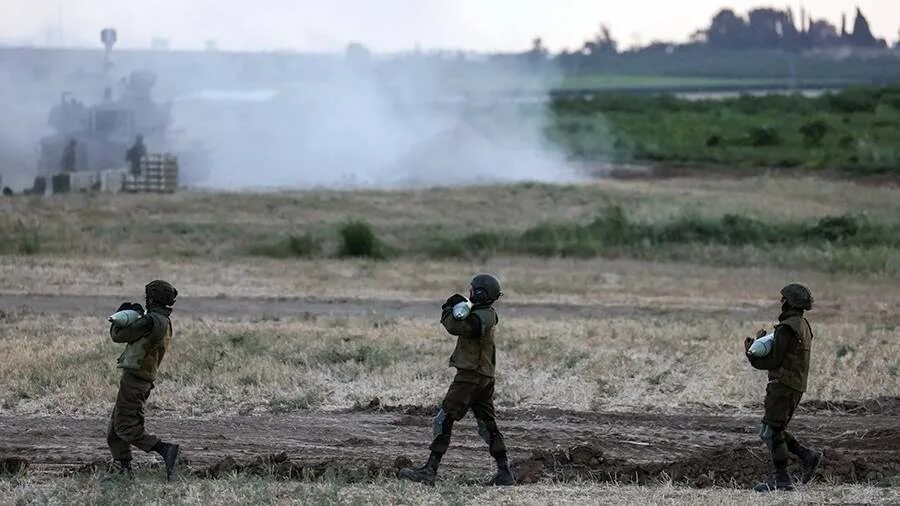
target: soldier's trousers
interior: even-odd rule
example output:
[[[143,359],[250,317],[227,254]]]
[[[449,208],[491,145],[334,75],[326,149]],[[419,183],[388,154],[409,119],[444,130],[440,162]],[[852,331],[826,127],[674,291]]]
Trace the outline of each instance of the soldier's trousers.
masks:
[[[132,458],[130,446],[134,446],[148,453],[160,441],[158,437],[146,433],[144,426],[144,405],[153,387],[153,383],[137,377],[126,371],[123,371],[115,405],[112,414],[108,429],[107,442],[114,459],[119,460],[128,460]]]
[[[441,408],[434,420],[433,428],[434,438],[429,450],[441,454],[445,453],[450,443],[453,423],[463,418],[467,412],[471,409],[477,421],[479,434],[487,443],[492,456],[497,457],[505,455],[506,449],[503,436],[497,427],[495,409],[493,401],[494,389],[494,379],[468,370],[458,370],[456,375],[442,403]]]
[[[788,451],[799,456],[804,449],[799,443],[786,429],[802,397],[803,393],[786,386],[776,381],[770,381],[767,386],[765,401],[765,412],[761,434],[761,438],[765,441],[770,450],[775,468],[786,466],[789,458]]]

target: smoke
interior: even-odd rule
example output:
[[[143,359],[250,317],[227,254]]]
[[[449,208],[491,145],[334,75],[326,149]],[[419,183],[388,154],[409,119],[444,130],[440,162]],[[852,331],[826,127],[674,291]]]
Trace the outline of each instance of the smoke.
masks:
[[[215,189],[339,187],[390,187],[464,185],[528,180],[553,182],[578,179],[564,157],[545,140],[547,90],[555,76],[545,68],[538,70],[526,58],[470,59],[432,55],[399,55],[374,58],[358,46],[346,55],[316,56],[265,53],[249,54],[154,52],[117,52],[115,72],[122,77],[135,70],[152,70],[157,76],[154,99],[170,103],[173,121],[164,138],[148,144],[149,151],[171,151],[179,155],[185,181],[191,185]],[[63,91],[72,91],[89,106],[102,95],[101,80],[83,70],[103,57],[97,50],[56,54],[57,65],[33,65],[47,72],[35,89],[32,76],[0,67],[0,109],[7,118],[15,117],[19,128],[5,121],[0,127],[0,170],[30,184],[40,138],[51,133],[45,118]],[[38,61],[46,61],[39,50],[28,51]]]
[[[228,90],[207,90],[177,99],[173,110],[178,129],[195,134],[209,153],[210,176],[200,185],[220,188],[285,186],[380,187],[480,184],[490,182],[528,180],[555,181],[575,178],[562,156],[544,141],[544,90],[535,88],[533,75],[527,97],[533,102],[523,104],[502,87],[512,81],[506,70],[488,68],[489,72],[452,76],[456,81],[442,81],[447,69],[433,62],[405,61],[395,63],[342,64],[316,69],[315,75],[302,82],[276,83],[274,88],[254,89],[244,84]]]

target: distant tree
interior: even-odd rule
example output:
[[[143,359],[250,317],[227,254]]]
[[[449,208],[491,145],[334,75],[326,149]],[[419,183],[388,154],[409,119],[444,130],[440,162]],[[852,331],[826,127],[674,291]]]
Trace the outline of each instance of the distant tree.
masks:
[[[530,50],[526,53],[528,60],[533,63],[539,63],[545,60],[548,55],[548,51],[543,44],[542,39],[543,38],[537,37],[532,40],[532,46]]]
[[[859,8],[857,8],[853,31],[849,36],[850,41],[854,46],[865,47],[885,47],[885,42],[875,38],[871,31],[869,24],[867,20]]]
[[[618,53],[618,42],[611,36],[611,31],[607,25],[601,25],[600,29],[593,39],[586,42],[582,48],[582,52],[588,55],[596,56],[603,55],[614,55]]]
[[[730,9],[723,9],[713,18],[710,26],[707,32],[707,41],[710,47],[721,49],[734,49],[745,47],[747,43],[747,26],[745,20]]]

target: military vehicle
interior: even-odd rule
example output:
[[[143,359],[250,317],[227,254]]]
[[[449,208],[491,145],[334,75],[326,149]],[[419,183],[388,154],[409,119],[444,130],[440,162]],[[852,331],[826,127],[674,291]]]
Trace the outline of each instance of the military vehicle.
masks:
[[[64,171],[62,158],[66,147],[73,139],[76,143],[74,171],[101,171],[126,167],[126,152],[140,134],[150,153],[171,153],[179,158],[180,185],[205,181],[208,175],[205,150],[197,144],[184,143],[183,137],[175,140],[167,134],[172,123],[171,103],[157,103],[151,95],[157,78],[155,72],[145,70],[133,72],[112,84],[114,67],[108,56],[115,39],[115,30],[105,29],[100,35],[107,49],[104,65],[105,82],[99,102],[89,106],[67,92],[63,92],[59,103],[51,109],[48,120],[56,133],[41,139],[38,166],[38,176],[47,176]]]

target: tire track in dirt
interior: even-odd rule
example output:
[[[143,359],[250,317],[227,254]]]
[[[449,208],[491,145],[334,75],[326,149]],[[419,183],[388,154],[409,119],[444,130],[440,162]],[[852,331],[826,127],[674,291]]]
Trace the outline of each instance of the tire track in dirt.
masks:
[[[177,309],[179,315],[192,316],[232,316],[239,314],[249,317],[326,316],[406,318],[435,317],[442,301],[366,299],[350,298],[322,299],[318,298],[185,297],[178,300]],[[747,305],[728,308],[694,308],[646,306],[617,304],[593,304],[589,305],[546,303],[528,303],[505,300],[501,302],[504,314],[514,317],[552,318],[567,317],[643,317],[658,316],[686,320],[714,317],[749,319],[771,318],[771,309]],[[109,314],[124,300],[133,300],[134,296],[83,296],[28,294],[0,294],[0,311],[26,313]]]
[[[759,421],[756,417],[719,415],[623,413],[583,413],[549,409],[501,411],[501,423],[518,479],[524,483],[548,479],[579,479],[645,483],[667,478],[694,486],[723,485],[748,485],[770,472],[767,453],[756,434]],[[211,477],[238,471],[289,477],[312,477],[333,471],[355,479],[393,473],[398,465],[417,463],[426,456],[432,423],[423,407],[400,412],[369,411],[332,413],[310,412],[273,416],[244,416],[209,419],[151,417],[147,428],[182,445],[187,473]],[[834,482],[895,483],[900,473],[900,416],[815,415],[797,417],[791,427],[803,442],[825,450],[826,458],[821,477]],[[106,419],[93,418],[0,416],[0,457],[27,459],[32,474],[48,476],[102,468],[109,457],[105,441]],[[493,464],[470,416],[455,426],[453,441],[440,472],[445,479],[477,480],[489,475]],[[137,463],[146,465],[155,461],[137,451]]]

